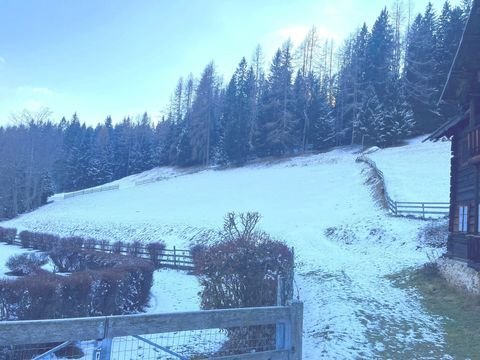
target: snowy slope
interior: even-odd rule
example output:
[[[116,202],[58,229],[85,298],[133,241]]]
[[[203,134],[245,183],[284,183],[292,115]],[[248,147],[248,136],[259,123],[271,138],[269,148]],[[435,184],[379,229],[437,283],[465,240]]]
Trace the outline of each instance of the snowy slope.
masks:
[[[424,222],[389,217],[373,200],[363,174],[364,164],[355,164],[356,153],[351,149],[338,149],[328,153],[289,160],[268,165],[257,164],[243,168],[220,171],[206,170],[136,187],[130,179],[117,191],[93,194],[55,202],[41,209],[8,222],[7,226],[56,233],[66,235],[75,234],[123,241],[164,239],[168,246],[186,247],[198,233],[220,228],[226,211],[258,211],[263,215],[262,228],[296,248],[298,294],[305,303],[305,359],[318,359],[324,357],[331,359],[384,357],[403,358],[439,358],[443,353],[444,340],[441,320],[423,309],[415,292],[396,289],[385,276],[425,262],[430,250],[418,245],[417,234]],[[192,300],[191,279],[187,279],[183,290],[175,291],[171,296],[179,299],[187,297]],[[404,151],[393,156],[409,165],[415,160],[407,159],[411,152],[416,160],[416,151]],[[154,310],[162,300],[171,303],[171,299],[163,299],[159,290]],[[151,178],[164,169],[150,171]],[[422,181],[415,186],[431,186]]]
[[[386,186],[391,197],[397,201],[428,202],[449,202],[450,170],[450,151],[451,143],[448,141],[440,141],[435,143],[429,142],[421,143],[427,136],[423,136],[409,141],[406,146],[383,149],[368,155],[367,156],[376,162],[377,166],[383,171],[385,178]]]

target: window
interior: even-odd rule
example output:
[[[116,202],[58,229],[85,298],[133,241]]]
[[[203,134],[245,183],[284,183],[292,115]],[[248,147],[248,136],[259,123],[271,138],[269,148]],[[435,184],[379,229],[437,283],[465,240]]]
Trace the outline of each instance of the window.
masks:
[[[468,232],[468,206],[460,206],[459,209],[459,232]]]

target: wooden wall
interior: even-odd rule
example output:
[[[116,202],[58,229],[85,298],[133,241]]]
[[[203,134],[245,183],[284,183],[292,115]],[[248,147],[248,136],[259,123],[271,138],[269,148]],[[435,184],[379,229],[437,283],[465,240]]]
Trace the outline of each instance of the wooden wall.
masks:
[[[468,163],[469,156],[465,151],[465,141],[468,129],[464,129],[454,136],[452,143],[452,149],[453,155],[451,163],[451,190],[450,198],[451,202],[450,215],[450,234],[448,244],[448,255],[455,258],[468,260],[468,245],[466,237],[467,233],[463,233],[459,232],[459,206],[468,206],[468,233],[472,234],[476,232],[476,220],[478,215],[477,202],[477,171],[476,166]]]

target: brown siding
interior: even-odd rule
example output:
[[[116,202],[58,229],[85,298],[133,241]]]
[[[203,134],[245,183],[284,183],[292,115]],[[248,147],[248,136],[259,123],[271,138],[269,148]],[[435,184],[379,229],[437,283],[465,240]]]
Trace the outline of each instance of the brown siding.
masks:
[[[451,202],[450,215],[450,235],[448,241],[448,255],[457,259],[468,260],[468,245],[465,233],[458,232],[459,224],[459,206],[468,206],[468,233],[474,233],[476,229],[477,208],[476,203],[477,194],[476,179],[477,175],[475,166],[467,163],[463,157],[465,157],[465,145],[466,133],[465,130],[452,138],[452,146],[451,177],[450,198]]]
[[[448,245],[448,254],[449,256],[457,259],[468,260],[468,245],[466,235],[462,233],[454,233],[449,236]]]

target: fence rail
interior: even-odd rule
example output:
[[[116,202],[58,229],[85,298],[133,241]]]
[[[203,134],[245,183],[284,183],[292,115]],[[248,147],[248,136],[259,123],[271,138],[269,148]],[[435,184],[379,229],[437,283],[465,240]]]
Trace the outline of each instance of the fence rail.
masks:
[[[76,353],[76,358],[87,359],[131,359],[135,358],[150,359],[250,359],[254,360],[279,359],[302,360],[303,304],[298,301],[286,306],[216,310],[166,314],[149,314],[71,319],[0,322],[0,350],[2,355],[12,359],[51,359],[54,354],[66,358]]]
[[[84,195],[108,191],[117,190],[119,189],[119,185],[112,185],[110,186],[106,186],[88,189],[69,193],[64,194],[63,198],[66,199]]]
[[[374,161],[364,155],[357,157],[357,162],[363,162],[369,165],[377,174],[382,184],[384,198],[389,211],[395,216],[408,216],[419,217],[425,219],[434,216],[445,216],[449,214],[450,203],[444,202],[405,202],[397,201],[391,198],[386,187],[385,177],[383,172],[378,167]]]
[[[88,242],[84,242],[81,247],[86,250],[90,250],[128,255],[132,255],[153,261],[156,266],[160,268],[169,268],[179,270],[194,271],[194,262],[190,250],[178,249],[174,246],[173,249],[164,249],[155,254],[148,250],[148,244],[137,244],[135,245],[126,243],[115,249],[115,244],[105,243],[91,240]],[[22,247],[24,247],[19,237],[17,235],[12,244]]]
[[[158,176],[160,177],[150,178],[152,179],[139,180],[135,182],[135,186],[140,186],[153,183],[162,181],[168,179],[168,177],[162,176]]]

